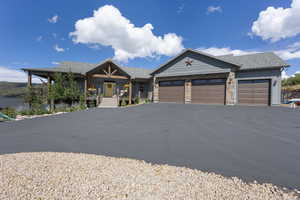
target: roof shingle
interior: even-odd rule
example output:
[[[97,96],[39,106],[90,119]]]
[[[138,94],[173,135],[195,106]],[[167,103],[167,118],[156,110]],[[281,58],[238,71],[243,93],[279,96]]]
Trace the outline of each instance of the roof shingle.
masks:
[[[259,53],[244,55],[239,56],[235,56],[231,54],[230,55],[218,56],[218,57],[224,59],[222,60],[227,60],[231,62],[239,63],[241,67],[240,68],[239,70],[258,69],[268,68],[281,67],[285,67],[290,66],[275,54],[272,52],[266,52],[264,53]]]

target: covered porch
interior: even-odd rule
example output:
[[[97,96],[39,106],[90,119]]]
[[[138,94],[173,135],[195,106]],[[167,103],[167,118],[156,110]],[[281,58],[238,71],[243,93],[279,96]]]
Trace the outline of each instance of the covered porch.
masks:
[[[84,78],[84,92],[86,96],[87,103],[92,102],[97,106],[103,104],[104,99],[109,99],[109,101],[115,105],[119,105],[120,98],[128,97],[128,104],[132,104],[132,83],[131,76],[116,65],[112,62],[107,61],[101,64],[95,68],[88,72]]]
[[[132,75],[110,60],[107,60],[99,64],[96,64],[88,69],[84,73],[80,73],[78,69],[62,67],[50,68],[24,69],[28,74],[28,87],[32,87],[32,77],[33,75],[41,77],[47,80],[47,84],[50,86],[53,82],[55,73],[73,73],[76,81],[80,89],[83,93],[87,104],[91,103],[98,107],[104,100],[111,99],[108,101],[115,102],[115,105],[119,106],[121,100],[125,99],[128,105],[132,104],[137,98],[144,99],[148,99],[149,85],[149,79],[145,78],[141,78],[133,77]]]

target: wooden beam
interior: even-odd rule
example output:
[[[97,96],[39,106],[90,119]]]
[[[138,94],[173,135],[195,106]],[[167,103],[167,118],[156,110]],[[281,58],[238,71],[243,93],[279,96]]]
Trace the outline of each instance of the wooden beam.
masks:
[[[94,74],[90,76],[93,76],[91,77],[98,78],[106,78],[119,79],[123,79],[127,80],[129,78],[125,76],[113,75],[110,76],[102,74]]]
[[[28,72],[28,87],[31,87],[32,85],[32,74],[29,70]]]
[[[88,83],[88,78],[86,75],[84,82],[84,91],[85,101],[87,101],[87,97]]]
[[[116,69],[110,74],[113,75],[119,70]]]
[[[104,69],[102,69],[104,73],[108,76],[109,76],[108,72]]]
[[[108,70],[108,75],[111,76],[112,75],[111,72],[111,67],[109,63]]]
[[[48,94],[49,96],[49,91],[51,87],[52,83],[52,80],[50,75],[48,75],[47,79],[48,79],[47,83],[48,87]],[[52,97],[48,102],[50,106],[50,110],[51,112],[54,108],[54,100]]]
[[[132,82],[130,78],[129,80],[129,96],[128,94],[129,105],[133,104],[132,103]]]

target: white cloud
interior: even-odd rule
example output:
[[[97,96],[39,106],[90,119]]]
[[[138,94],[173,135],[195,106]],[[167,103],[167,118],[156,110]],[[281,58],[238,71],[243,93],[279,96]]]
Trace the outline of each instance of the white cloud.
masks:
[[[280,8],[269,7],[265,10],[261,11],[257,20],[253,22],[252,29],[252,34],[262,37],[263,40],[267,40],[269,39],[273,42],[286,38],[295,36],[300,34],[300,0],[292,0],[291,7],[287,8],[278,7]]]
[[[54,62],[50,62],[52,63],[50,64],[57,65],[61,63],[53,61]]]
[[[210,6],[207,8],[207,12],[208,14],[211,13],[218,12],[222,12],[222,8],[219,6]]]
[[[236,56],[250,54],[254,53],[258,53],[258,51],[249,51],[236,49],[232,49],[229,47],[217,48],[219,47],[211,47],[209,48],[201,47],[197,49],[199,50],[209,54],[216,56],[226,55],[228,54],[232,54]]]
[[[142,27],[137,27],[129,20],[123,16],[119,10],[113,6],[109,5],[106,5],[95,11],[92,17],[82,19],[77,21],[75,25],[75,31],[70,34],[74,43],[93,44],[99,44],[105,46],[111,46],[114,50],[114,59],[125,62],[129,59],[149,57],[155,57],[159,55],[173,56],[178,53],[183,49],[182,38],[174,33],[169,33],[162,36],[155,36],[152,31],[153,27],[150,23],[146,24]]]
[[[287,74],[285,70],[283,70],[281,74],[282,75],[282,79],[286,79],[292,77],[296,77],[294,76],[300,74],[300,71],[297,71],[290,75]]]
[[[286,72],[284,69],[281,74],[282,79],[286,79],[290,77]]]
[[[232,54],[236,56],[250,54],[255,53],[259,53],[260,51],[243,50],[237,49],[232,49],[229,47],[217,48],[219,47],[211,47],[209,48],[201,47],[197,49],[204,52],[205,52],[209,54],[217,56],[229,54]],[[291,48],[291,46],[296,46],[299,44],[297,43],[292,44],[294,45],[289,45],[289,47],[285,49],[274,51],[275,55],[276,54],[284,60],[299,59],[300,59],[300,47],[298,48]]]
[[[0,81],[17,82],[27,82],[28,78],[27,74],[21,70],[13,69],[6,67],[0,66]],[[40,79],[35,77],[33,77],[32,80],[33,83],[41,83]]]
[[[58,15],[54,15],[53,17],[48,19],[48,22],[54,24],[58,22],[59,16]]]
[[[181,14],[183,11],[185,7],[185,4],[182,4],[178,7],[177,12],[179,14]]]
[[[56,33],[52,33],[53,38],[56,39],[58,35]]]
[[[92,44],[87,46],[92,49],[97,50],[101,49],[100,45],[96,44]]]
[[[280,50],[275,51],[275,53],[283,59],[286,60],[296,59],[300,59],[300,42],[296,42],[290,45],[288,45],[288,47],[286,49]]]
[[[36,39],[37,43],[38,42],[42,41],[43,37],[42,36],[38,36]]]
[[[297,48],[295,49],[300,48],[300,42],[296,42],[288,46],[288,48]]]
[[[300,50],[284,49],[286,50],[279,50],[274,52],[280,57],[285,60],[298,59],[300,58]]]
[[[20,67],[21,66],[25,66],[30,64],[27,62],[12,62],[12,65],[15,65]]]
[[[55,51],[60,52],[64,52],[65,50],[65,49],[60,47],[56,44],[57,45],[53,45],[55,46],[53,47]]]

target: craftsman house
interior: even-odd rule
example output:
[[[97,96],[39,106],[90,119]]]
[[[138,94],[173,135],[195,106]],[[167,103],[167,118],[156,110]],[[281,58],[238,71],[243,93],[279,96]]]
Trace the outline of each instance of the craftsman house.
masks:
[[[28,84],[31,84],[31,76],[34,75],[48,79],[49,84],[51,83],[54,73],[59,72],[65,73],[72,72],[85,94],[89,91],[94,91],[97,96],[102,98],[98,103],[100,106],[107,103],[117,105],[118,99],[122,96],[127,95],[130,104],[134,98],[148,99],[154,102],[165,102],[184,103],[233,105],[237,104],[268,105],[275,105],[280,104],[281,86],[281,71],[288,66],[286,63],[273,53],[259,53],[240,56],[229,55],[219,56],[214,56],[198,51],[190,49],[186,49],[181,53],[168,61],[154,70],[121,66],[110,59],[104,61],[98,64],[94,64],[73,62],[62,62],[58,66],[51,68],[25,68],[24,71],[28,72]]]

